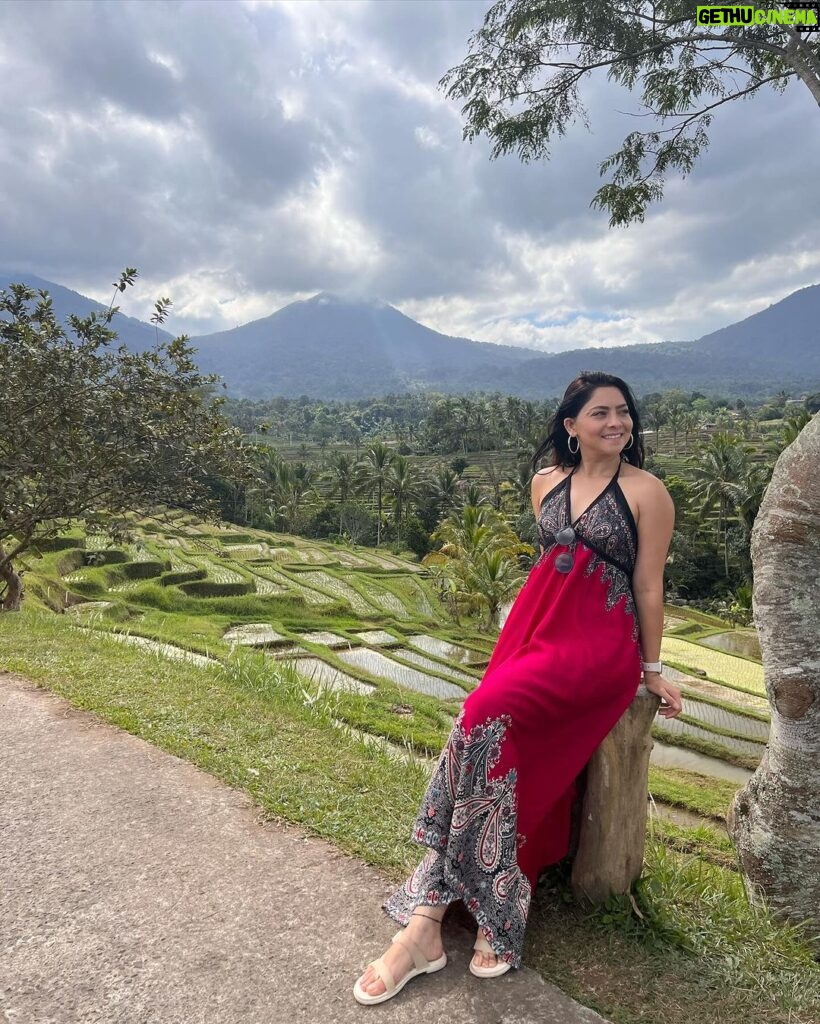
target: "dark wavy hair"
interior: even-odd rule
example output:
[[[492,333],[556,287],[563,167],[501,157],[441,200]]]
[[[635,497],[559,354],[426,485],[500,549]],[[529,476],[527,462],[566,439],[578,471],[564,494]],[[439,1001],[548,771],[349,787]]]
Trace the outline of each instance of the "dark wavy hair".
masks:
[[[596,388],[608,386],[617,387],[623,395],[632,419],[632,445],[622,452],[622,457],[641,469],[644,462],[644,450],[642,438],[642,429],[635,399],[630,388],[621,378],[604,372],[592,371],[582,371],[567,387],[560,403],[550,422],[547,436],[532,458],[532,472],[537,473],[541,460],[550,453],[551,457],[548,464],[569,467],[577,466],[581,462],[580,452],[572,453],[567,446],[569,436],[563,423],[564,418],[576,418]]]

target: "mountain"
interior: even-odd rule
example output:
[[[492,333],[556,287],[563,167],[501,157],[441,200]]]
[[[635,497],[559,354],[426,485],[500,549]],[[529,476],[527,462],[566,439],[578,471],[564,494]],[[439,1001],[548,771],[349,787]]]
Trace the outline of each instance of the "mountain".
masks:
[[[674,387],[749,396],[762,395],[780,389],[804,391],[820,388],[820,284],[797,292],[745,320],[693,341],[577,349],[555,354],[446,336],[419,324],[385,303],[353,301],[325,292],[287,306],[272,315],[234,329],[192,339],[201,369],[222,375],[231,394],[251,398],[304,395],[331,400],[370,397],[408,390],[433,388],[444,392],[499,391],[533,399],[561,393],[567,382],[584,369],[597,369],[623,376],[639,394]]]
[[[473,388],[475,381],[488,382],[501,362],[506,367],[519,367],[534,356],[532,350],[494,345],[446,336],[419,324],[388,304],[371,301],[352,301],[324,292],[308,300],[295,302],[267,317],[224,332],[192,339],[201,369],[223,375],[231,393],[258,398],[275,394],[349,398],[381,395],[391,391],[433,387],[446,381],[446,390],[469,390],[458,385],[462,377]]]
[[[92,312],[105,312],[109,307],[58,284],[27,273],[0,273],[0,289],[7,289],[11,283],[23,283],[36,290],[43,289],[49,292],[57,319],[63,324],[70,313],[84,318]],[[117,331],[120,340],[134,351],[141,351],[152,348],[158,340],[154,325],[117,313],[112,322],[113,329]],[[158,332],[160,341],[171,341],[172,335],[160,329]]]
[[[556,354],[447,336],[420,324],[384,302],[347,299],[324,291],[308,300],[294,302],[267,317],[230,330],[191,339],[201,371],[221,375],[233,396],[255,399],[281,395],[346,400],[429,388],[443,392],[498,391],[532,399],[560,394],[568,382],[583,369],[603,370],[624,377],[639,395],[672,387],[755,398],[782,389],[799,392],[820,390],[820,284],[797,291],[759,313],[693,341],[576,349]],[[17,280],[50,291],[59,319],[73,312],[81,316],[106,307],[59,285],[30,275],[0,274],[0,289]],[[123,341],[136,352],[154,346],[154,326],[119,314],[114,325]],[[160,330],[160,341],[172,337]]]

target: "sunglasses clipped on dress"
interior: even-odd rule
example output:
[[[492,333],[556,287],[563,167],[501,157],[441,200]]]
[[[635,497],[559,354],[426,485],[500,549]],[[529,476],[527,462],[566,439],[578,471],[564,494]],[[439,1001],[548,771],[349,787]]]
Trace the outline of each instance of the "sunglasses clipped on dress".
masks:
[[[563,574],[569,573],[573,566],[574,562],[574,553],[571,551],[565,551],[558,554],[555,559],[553,564],[555,569]],[[566,526],[556,532],[554,536],[557,544],[564,546],[572,545],[576,540],[576,533],[572,526]]]

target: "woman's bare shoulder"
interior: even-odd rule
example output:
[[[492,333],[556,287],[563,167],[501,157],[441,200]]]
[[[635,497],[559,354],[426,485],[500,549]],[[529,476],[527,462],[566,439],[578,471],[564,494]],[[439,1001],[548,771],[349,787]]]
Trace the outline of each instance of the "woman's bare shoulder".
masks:
[[[650,472],[626,462],[622,462],[620,478],[625,478],[633,481],[640,486],[646,489],[656,489],[661,488],[665,489],[665,486],[659,478]]]
[[[662,482],[654,473],[650,473],[648,469],[642,469],[637,466],[633,466],[632,462],[621,462],[620,467],[620,473],[621,477],[625,476],[632,477],[637,480],[646,480],[650,481],[654,480],[658,483]]]
[[[620,478],[624,485],[622,489],[631,508],[637,525],[640,524],[642,513],[653,507],[658,507],[671,502],[669,494],[663,482],[652,473],[628,463],[623,463]]]

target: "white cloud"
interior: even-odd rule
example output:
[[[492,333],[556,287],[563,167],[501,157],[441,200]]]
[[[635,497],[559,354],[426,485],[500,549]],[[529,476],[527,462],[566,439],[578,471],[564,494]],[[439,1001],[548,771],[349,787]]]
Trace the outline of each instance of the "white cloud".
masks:
[[[815,109],[803,85],[720,109],[710,148],[688,179],[670,181],[665,201],[640,225],[612,231],[588,204],[600,182],[596,167],[630,128],[624,95],[600,79],[585,92],[592,132],[579,127],[554,144],[552,162],[522,165],[513,157],[489,161],[487,141],[462,142],[460,113],[436,85],[442,74],[466,54],[467,40],[488,7],[482,0],[441,3],[436,0],[253,0],[170,6],[103,0],[93,5],[34,5],[21,0],[0,5],[0,88],[27,101],[0,107],[1,262],[107,299],[107,285],[124,265],[139,265],[142,285],[124,304],[128,312],[147,317],[157,294],[171,294],[175,302],[172,329],[204,333],[270,314],[282,305],[323,289],[374,294],[444,333],[547,350],[695,337],[749,315],[820,277],[820,209],[809,201],[820,156]]]

